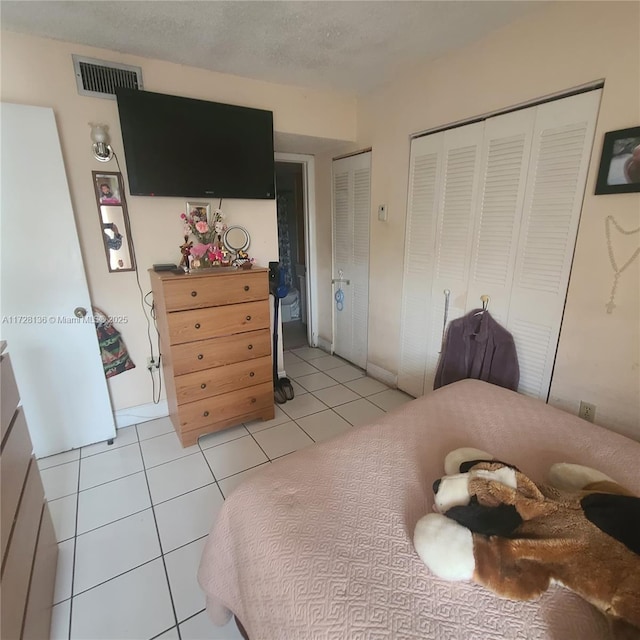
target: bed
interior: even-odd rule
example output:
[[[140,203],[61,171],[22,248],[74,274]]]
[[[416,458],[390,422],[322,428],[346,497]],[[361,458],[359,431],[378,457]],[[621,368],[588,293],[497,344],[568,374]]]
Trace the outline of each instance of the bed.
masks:
[[[443,473],[444,455],[460,446],[475,446],[514,463],[535,480],[542,481],[552,462],[565,461],[593,466],[640,493],[640,444],[525,396],[481,381],[464,379],[404,405],[369,425],[352,429],[338,437],[287,456],[247,479],[228,497],[212,529],[201,560],[199,582],[206,594],[208,614],[216,624],[225,624],[233,613],[251,640],[343,639],[347,640],[464,639],[605,639],[609,637],[607,622],[594,608],[566,589],[554,585],[538,601],[522,602],[506,600],[473,583],[449,583],[433,577],[418,557],[411,542],[416,521],[433,508],[432,482]]]

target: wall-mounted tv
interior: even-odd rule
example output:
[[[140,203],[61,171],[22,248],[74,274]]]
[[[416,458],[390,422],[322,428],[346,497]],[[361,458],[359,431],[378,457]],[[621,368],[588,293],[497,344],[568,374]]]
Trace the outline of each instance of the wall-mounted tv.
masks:
[[[273,199],[275,195],[274,172],[273,113],[269,111],[130,89],[117,89],[116,93],[131,195],[212,198]]]

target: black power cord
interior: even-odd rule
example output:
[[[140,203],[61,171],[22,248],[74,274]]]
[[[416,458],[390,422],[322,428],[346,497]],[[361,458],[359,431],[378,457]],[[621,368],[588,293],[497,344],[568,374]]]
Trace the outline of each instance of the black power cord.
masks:
[[[149,303],[146,298],[153,293],[150,291],[145,295],[140,282],[138,267],[138,260],[136,254],[134,239],[132,233],[129,242],[133,256],[136,280],[140,296],[141,307],[147,324],[147,335],[152,362],[156,362],[151,334],[151,324],[149,315],[152,317],[157,336],[158,354],[157,366],[154,367],[159,369],[159,388],[156,400],[155,379],[153,375],[153,367],[149,369],[152,381],[152,397],[154,405],[160,402],[162,386],[162,377],[159,368],[161,356],[160,351],[160,337],[155,318],[155,310],[153,302]],[[116,161],[116,164],[121,175],[124,175],[120,166],[118,156],[114,150],[113,155]],[[150,311],[148,316],[146,307],[149,307]]]

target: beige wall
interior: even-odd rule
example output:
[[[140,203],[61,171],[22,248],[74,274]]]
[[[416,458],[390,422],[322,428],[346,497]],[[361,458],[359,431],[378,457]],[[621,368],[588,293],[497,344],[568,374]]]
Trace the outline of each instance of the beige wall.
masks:
[[[640,119],[639,7],[637,3],[593,2],[546,5],[535,13],[465,49],[409,71],[404,77],[358,101],[357,128],[354,101],[342,96],[268,84],[145,59],[4,32],[2,44],[3,100],[53,106],[57,116],[93,301],[115,314],[127,313],[131,324],[121,327],[139,368],[110,382],[116,409],[150,401],[150,390],[144,365],[147,355],[146,332],[132,275],[107,274],[89,172],[106,168],[93,160],[88,142],[88,121],[103,120],[111,125],[115,149],[122,149],[115,102],[78,97],[70,67],[70,52],[143,66],[146,89],[273,109],[276,131],[319,137],[357,141],[342,150],[373,147],[369,346],[369,362],[397,373],[401,292],[410,134],[505,107],[602,78],[605,85],[550,402],[575,413],[581,398],[597,405],[597,422],[640,439],[640,260],[621,276],[614,314],[605,314],[613,273],[608,260],[603,219],[612,212],[626,230],[640,225],[640,194],[592,196],[604,132],[637,125]],[[177,216],[183,206],[182,199],[128,198],[141,267],[178,259],[179,227]],[[318,223],[319,337],[331,340],[330,248],[331,244],[330,188],[330,153],[316,157],[316,211]],[[269,202],[228,201],[224,207],[233,222],[248,224],[255,242],[263,243],[258,257],[262,264],[276,256],[275,213]],[[637,235],[617,245],[623,262],[637,244]],[[381,202],[387,204],[389,221],[380,223],[374,213]],[[143,289],[148,290],[146,275],[143,271]]]
[[[126,173],[116,101],[80,96],[77,92],[71,57],[73,53],[142,67],[145,90],[155,91],[267,109],[274,111],[274,127],[277,132],[309,137],[351,140],[355,139],[355,100],[347,96],[261,82],[118,53],[7,32],[3,32],[1,45],[2,59],[2,101],[52,107],[56,116],[92,301],[110,314],[128,316],[129,322],[119,326],[137,368],[108,380],[115,410],[152,402],[151,385],[146,365],[149,349],[146,324],[142,311],[135,275],[131,273],[110,274],[107,270],[90,171],[116,171],[115,162],[99,163],[92,156],[88,122],[103,122],[109,125],[112,144]],[[145,293],[150,290],[147,269],[155,262],[179,262],[182,225],[178,219],[185,206],[184,198],[149,198],[128,196],[128,204],[142,287]],[[222,205],[230,223],[245,225],[252,237],[250,252],[262,266],[278,258],[275,201],[226,200]],[[46,201],[41,205],[46,213]]]
[[[593,196],[604,132],[640,125],[640,7],[639,3],[578,2],[547,6],[465,49],[409,71],[402,77],[358,102],[358,137],[352,148],[372,147],[372,206],[369,333],[369,362],[396,374],[398,367],[401,292],[410,141],[411,134],[523,102],[603,78],[604,89],[553,382],[550,403],[576,413],[581,399],[597,404],[596,422],[640,439],[640,303],[640,259],[621,276],[613,315],[605,311],[613,279],[604,232],[604,218],[613,213],[623,228],[630,229],[640,226],[640,194]],[[640,242],[637,234],[625,242],[617,235],[614,240],[620,265]],[[328,158],[318,164],[318,192],[330,188]],[[375,212],[381,202],[388,206],[388,222],[378,222]],[[322,309],[321,318],[331,317]]]

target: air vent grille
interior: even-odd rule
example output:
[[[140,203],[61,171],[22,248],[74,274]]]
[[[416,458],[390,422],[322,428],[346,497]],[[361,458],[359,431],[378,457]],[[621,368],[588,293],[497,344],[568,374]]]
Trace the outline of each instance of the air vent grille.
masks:
[[[74,70],[79,94],[88,96],[115,99],[115,90],[118,86],[133,89],[142,89],[142,72],[140,67],[125,65],[73,55]]]

